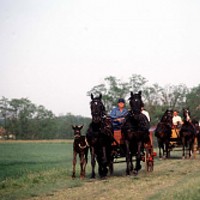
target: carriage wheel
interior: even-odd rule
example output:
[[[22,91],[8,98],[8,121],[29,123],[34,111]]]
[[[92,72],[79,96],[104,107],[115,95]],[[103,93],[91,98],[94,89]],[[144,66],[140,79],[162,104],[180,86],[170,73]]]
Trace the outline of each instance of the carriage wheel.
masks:
[[[195,137],[193,147],[193,154],[195,160],[196,158],[198,148],[197,137]]]
[[[146,148],[145,155],[145,167],[147,172],[152,172],[153,171],[154,163],[154,156],[152,154],[152,149]]]
[[[153,171],[153,167],[154,163],[153,160],[149,160],[147,163],[147,172],[152,172]],[[150,157],[151,159],[153,158],[151,157]]]

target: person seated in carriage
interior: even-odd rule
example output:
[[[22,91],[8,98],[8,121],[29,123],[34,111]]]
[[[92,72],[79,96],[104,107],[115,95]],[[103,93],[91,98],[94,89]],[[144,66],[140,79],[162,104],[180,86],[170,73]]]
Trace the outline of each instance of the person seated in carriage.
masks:
[[[173,130],[172,128],[172,133],[171,137],[174,138],[180,138],[180,136],[179,132],[181,127],[183,123],[182,118],[178,115],[178,111],[176,110],[174,110],[172,120]]]
[[[177,127],[177,128],[181,128],[180,127],[183,123],[182,118],[178,115],[178,111],[175,110],[173,113],[173,118],[172,119],[173,125]]]
[[[110,115],[114,129],[115,130],[119,130],[121,129],[121,125],[122,125],[125,119],[125,117],[128,113],[128,111],[125,107],[125,100],[123,98],[119,98],[118,101],[118,102],[117,106],[112,109],[110,113]]]
[[[145,115],[147,118],[148,122],[152,121],[151,120],[149,112],[144,108],[144,103],[143,106],[141,108],[141,113]]]

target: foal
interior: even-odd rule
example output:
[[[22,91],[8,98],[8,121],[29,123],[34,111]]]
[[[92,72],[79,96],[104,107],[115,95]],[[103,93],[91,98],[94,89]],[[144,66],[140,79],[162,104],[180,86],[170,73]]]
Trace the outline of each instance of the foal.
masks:
[[[81,135],[81,129],[83,128],[83,124],[82,126],[72,126],[72,128],[74,131],[74,135],[73,152],[73,169],[72,178],[75,178],[76,164],[77,160],[76,159],[78,153],[80,160],[80,178],[84,178],[85,177],[86,163],[87,165],[88,155],[88,145],[86,139],[86,137]]]

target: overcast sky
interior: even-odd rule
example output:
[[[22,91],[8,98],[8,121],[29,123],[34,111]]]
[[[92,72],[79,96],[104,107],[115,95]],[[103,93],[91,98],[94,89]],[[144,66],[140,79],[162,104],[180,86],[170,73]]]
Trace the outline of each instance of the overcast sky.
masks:
[[[194,0],[89,0],[0,0],[0,97],[17,98],[26,97],[38,105],[42,105],[51,110],[57,115],[70,112],[76,115],[90,116],[90,110],[89,105],[90,99],[86,94],[92,87],[103,82],[104,78],[111,75],[124,80],[128,79],[133,74],[139,74],[147,79],[151,84],[156,83],[162,86],[169,84],[177,85],[183,83],[189,87],[198,86],[200,82],[200,0]]]

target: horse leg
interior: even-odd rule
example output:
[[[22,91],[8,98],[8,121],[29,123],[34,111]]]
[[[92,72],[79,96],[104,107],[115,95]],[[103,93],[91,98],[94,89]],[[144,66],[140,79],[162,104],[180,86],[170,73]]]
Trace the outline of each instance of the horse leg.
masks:
[[[102,165],[102,173],[103,171],[102,175],[104,178],[107,174],[108,172],[107,166],[108,162],[106,148],[104,145],[102,148],[103,153],[102,162],[103,160]]]
[[[88,149],[87,147],[84,151],[83,158],[84,156],[83,170],[83,175],[85,178],[86,171],[86,167],[88,160]]]
[[[138,143],[137,147],[138,145],[136,160],[136,166],[134,171],[135,175],[137,175],[139,170],[141,169],[141,163],[140,165],[141,157],[141,150],[142,142],[138,142]]]
[[[112,175],[114,170],[113,161],[115,159],[111,158],[109,165],[109,171],[110,175]]]
[[[190,139],[189,144],[189,158],[191,158],[193,153],[195,153],[193,151],[194,139],[192,139],[194,138]]]
[[[165,156],[165,147],[163,142],[161,142],[160,146],[160,150],[161,151],[162,148],[162,153],[160,151],[160,154],[161,155],[160,158],[164,158]]]
[[[166,145],[166,158],[169,158],[169,142],[167,140]]]
[[[159,155],[159,157],[160,159],[164,157],[165,153],[164,144],[162,140],[160,139],[158,139]],[[162,150],[162,151],[161,152],[161,150]]]
[[[200,134],[199,132],[197,136],[198,147],[199,155],[200,153]]]
[[[131,155],[130,149],[130,145],[129,141],[125,140],[126,150],[126,161],[127,165],[126,172],[127,175],[130,175],[130,171],[131,167],[130,165],[131,157],[130,159]]]
[[[133,154],[131,152],[130,157],[130,171],[133,171]]]
[[[75,178],[76,177],[75,172],[76,164],[77,160],[76,159],[77,153],[74,149],[73,156],[73,167],[72,178]]]
[[[164,156],[164,145],[160,145],[159,150],[159,157],[161,160]]]
[[[96,158],[95,151],[94,147],[92,147],[90,148],[91,156],[91,161],[92,171],[91,178],[95,178],[96,175],[95,172]]]
[[[83,165],[85,161],[84,158],[84,154],[82,152],[79,154],[80,164],[80,177],[82,180],[83,176]]]
[[[81,151],[80,158],[80,168],[81,172],[80,173],[80,177],[81,179],[85,178],[85,173],[86,163],[86,159],[84,154],[84,150],[82,153]]]
[[[157,138],[158,145],[159,151],[159,158],[163,157],[162,156],[161,151],[161,143],[159,139]]]
[[[110,147],[110,148],[107,154],[109,157],[108,156],[109,161],[108,165],[109,167],[109,171],[110,175],[112,175],[114,170],[113,161],[114,163],[114,156],[112,154],[112,149],[111,148],[113,147]]]
[[[182,159],[185,159],[185,137],[182,137],[182,146],[183,144],[182,149]]]

